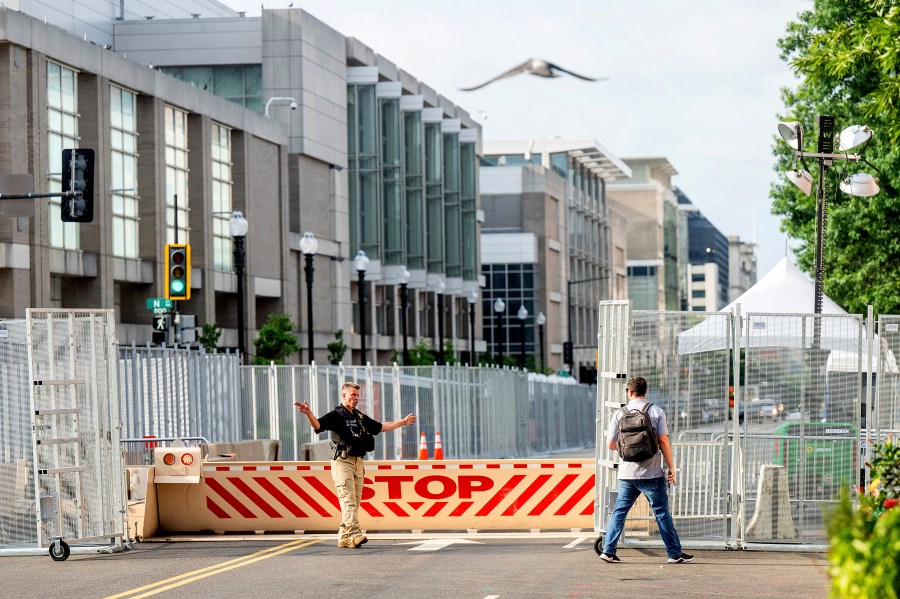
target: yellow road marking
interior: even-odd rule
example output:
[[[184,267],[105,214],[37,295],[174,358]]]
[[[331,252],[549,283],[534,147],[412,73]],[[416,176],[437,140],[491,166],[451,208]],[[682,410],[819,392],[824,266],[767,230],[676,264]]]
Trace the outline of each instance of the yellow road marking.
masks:
[[[214,575],[234,569],[297,549],[302,548],[321,542],[321,538],[317,540],[300,540],[270,548],[245,556],[237,558],[215,565],[185,573],[171,578],[130,590],[119,594],[106,597],[105,599],[116,599],[124,597],[135,599],[146,597]],[[149,591],[144,593],[136,595],[142,591]]]

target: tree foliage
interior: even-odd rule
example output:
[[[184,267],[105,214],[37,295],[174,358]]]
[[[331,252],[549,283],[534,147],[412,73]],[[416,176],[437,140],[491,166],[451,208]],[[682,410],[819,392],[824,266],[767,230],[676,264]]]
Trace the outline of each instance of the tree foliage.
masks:
[[[217,350],[218,343],[222,333],[222,329],[215,323],[207,323],[203,325],[201,335],[197,338],[200,345],[205,349],[207,353],[215,353]]]
[[[335,341],[327,344],[326,346],[329,352],[328,359],[330,364],[335,365],[340,364],[348,348],[343,339],[343,329],[338,329],[335,333]]]
[[[266,322],[259,330],[259,336],[253,341],[256,348],[256,355],[252,361],[256,364],[268,364],[272,362],[279,364],[284,364],[284,360],[291,355],[300,351],[300,347],[296,336],[293,332],[295,326],[287,314],[270,313]]]
[[[802,79],[796,88],[781,91],[786,111],[779,118],[804,124],[804,150],[816,152],[815,115],[834,115],[836,132],[852,124],[868,124],[876,133],[863,154],[869,165],[837,160],[826,177],[827,224],[824,257],[824,292],[851,313],[864,313],[869,303],[880,313],[900,313],[900,242],[900,198],[898,194],[900,166],[900,7],[887,0],[816,0],[814,9],[801,13],[779,43],[783,58]],[[773,213],[782,217],[782,230],[801,243],[795,250],[800,268],[813,274],[816,239],[815,223],[816,211],[815,185],[811,196],[805,196],[782,176],[772,185]],[[851,197],[837,190],[841,179],[855,172],[867,172],[879,178],[882,193],[870,198]],[[776,171],[780,174],[794,167],[794,158],[789,148],[777,136],[775,141]],[[809,160],[810,170],[817,171],[815,161]]]

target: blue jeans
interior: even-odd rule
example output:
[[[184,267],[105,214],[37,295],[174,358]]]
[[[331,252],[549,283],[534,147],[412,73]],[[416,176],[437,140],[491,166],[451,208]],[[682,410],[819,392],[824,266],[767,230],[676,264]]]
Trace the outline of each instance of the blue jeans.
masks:
[[[627,515],[639,494],[643,493],[648,500],[657,522],[661,537],[665,544],[668,558],[679,558],[683,551],[668,506],[667,486],[665,477],[651,479],[618,480],[618,495],[616,505],[610,517],[605,536],[604,552],[608,555],[614,555],[618,541],[622,533]]]

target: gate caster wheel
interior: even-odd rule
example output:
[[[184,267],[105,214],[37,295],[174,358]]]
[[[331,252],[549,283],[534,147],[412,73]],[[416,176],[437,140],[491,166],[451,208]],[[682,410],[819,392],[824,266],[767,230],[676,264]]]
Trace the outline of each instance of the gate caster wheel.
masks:
[[[594,549],[598,556],[603,553],[604,543],[604,536],[602,535],[595,540],[594,545]]]
[[[55,561],[64,561],[70,556],[70,547],[64,540],[60,540],[57,542],[53,542],[49,548],[49,556]]]

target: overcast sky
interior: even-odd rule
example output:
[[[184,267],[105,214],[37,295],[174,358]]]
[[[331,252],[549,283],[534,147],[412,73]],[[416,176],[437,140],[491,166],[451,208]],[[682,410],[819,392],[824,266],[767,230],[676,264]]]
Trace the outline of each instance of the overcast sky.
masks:
[[[796,15],[812,6],[811,0],[562,0],[547,2],[522,0],[293,0],[294,8],[301,7],[342,34],[354,37],[471,113],[484,111],[484,140],[524,140],[558,136],[567,139],[592,139],[620,158],[643,156],[666,157],[678,172],[673,181],[722,233],[756,241],[760,279],[785,255],[787,238],[779,229],[779,219],[771,215],[770,184],[776,176],[771,148],[782,108],[779,89],[796,82],[790,68],[780,60],[776,42]],[[500,81],[474,92],[460,92],[457,88],[477,85],[531,57],[543,58],[582,75],[610,78],[601,82],[586,82],[570,77],[546,79],[524,74]],[[229,7],[259,16],[260,0],[220,0]],[[263,0],[266,8],[286,8],[292,0]]]

